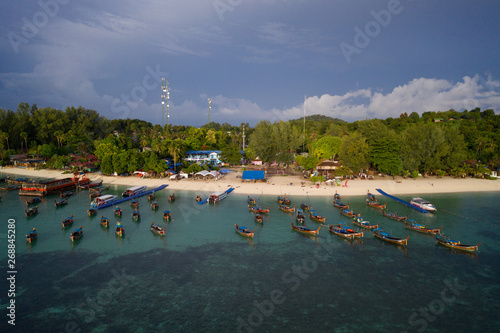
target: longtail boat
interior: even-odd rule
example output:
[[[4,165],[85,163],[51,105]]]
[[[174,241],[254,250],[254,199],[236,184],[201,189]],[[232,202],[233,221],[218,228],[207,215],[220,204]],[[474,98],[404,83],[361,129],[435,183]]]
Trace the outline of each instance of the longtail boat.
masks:
[[[270,212],[270,205],[268,209],[264,209],[257,206],[249,206],[249,208],[252,212],[256,213],[265,214]]]
[[[69,226],[74,223],[73,215],[72,215],[69,217],[65,218],[62,222],[63,229],[64,228]]]
[[[349,209],[350,205],[351,204],[347,204],[347,205],[339,201],[340,200],[336,200],[333,202],[333,206],[338,208],[341,209]]]
[[[369,200],[375,202],[377,201],[374,194],[370,193],[370,191],[368,191],[367,195]]]
[[[387,212],[384,209],[383,214],[383,216],[390,218],[394,220],[401,221],[405,221],[407,220],[407,216],[397,216],[397,213]]]
[[[163,213],[163,217],[166,221],[170,221],[171,217],[171,214],[169,210],[165,210]]]
[[[258,214],[256,214],[255,213],[254,218],[257,223],[263,223],[263,219],[262,215]]]
[[[355,217],[359,217],[361,214],[362,213],[356,214],[351,210],[347,209],[342,209],[340,213],[345,216],[354,218]]]
[[[317,214],[315,210],[310,210],[310,218],[315,221],[322,223],[324,223],[326,220],[326,216],[322,217],[321,215]]]
[[[285,212],[291,212],[291,213],[295,212],[295,206],[293,207],[291,207],[283,205],[279,205],[279,209]]]
[[[96,191],[91,192],[90,191],[89,198],[93,199],[101,195],[104,192],[101,190]]]
[[[406,228],[410,229],[418,232],[430,234],[435,234],[440,233],[440,231],[442,227],[434,229],[426,228],[424,225],[418,224],[413,220],[409,220],[405,222]]]
[[[121,217],[122,215],[122,211],[120,207],[118,206],[117,205],[114,209],[114,214],[117,216]]]
[[[238,224],[235,224],[236,230],[240,235],[245,237],[252,238],[254,237],[254,229],[251,233],[246,227],[241,226],[243,227],[238,226]]]
[[[115,234],[120,237],[123,237],[124,235],[124,229],[120,222],[117,222],[115,229]]]
[[[374,235],[375,237],[387,242],[394,244],[401,245],[407,245],[407,241],[409,237],[408,235],[407,238],[397,238],[390,235],[389,233],[385,232],[381,229],[375,229],[374,231]]]
[[[28,243],[31,243],[37,240],[37,233],[36,228],[33,228],[33,230],[28,232],[28,234],[26,234],[26,239]]]
[[[449,237],[443,234],[440,234],[436,235],[437,244],[443,245],[443,246],[467,252],[473,252],[478,251],[478,248],[481,243],[479,243],[476,245],[469,245],[461,244],[460,241],[451,240]]]
[[[337,190],[334,195],[334,201],[339,200],[340,200],[340,196],[337,192]]]
[[[11,185],[7,187],[1,187],[0,190],[8,191],[12,191],[20,189],[22,187],[19,185]]]
[[[135,200],[131,200],[130,205],[133,207],[138,208],[139,206],[139,205],[138,201],[134,199]]]
[[[297,209],[296,220],[298,224],[304,224],[305,222],[305,217],[304,213],[302,209]]]
[[[55,205],[56,207],[60,207],[65,205],[69,202],[68,201],[67,199],[63,199],[59,201],[56,201],[55,199]]]
[[[65,192],[60,192],[60,197],[63,198],[68,197],[73,195],[73,191],[63,191]]]
[[[139,220],[140,216],[140,215],[139,211],[135,210],[132,214],[132,218],[135,220]]]
[[[202,200],[202,198],[198,193],[195,199],[196,201],[197,202],[201,202]]]
[[[70,235],[70,237],[73,242],[79,239],[83,236],[83,230],[81,225],[79,228],[73,231]]]
[[[309,210],[311,208],[310,205],[309,205],[305,203],[301,203],[300,208],[304,211]]]
[[[334,234],[340,237],[351,239],[363,237],[363,232],[358,232],[348,227],[345,222],[342,222],[335,226],[331,225],[329,227],[329,231]]]
[[[159,208],[159,204],[158,201],[155,200],[151,205],[151,207],[154,211],[155,210]]]
[[[256,205],[256,200],[253,198],[249,196],[247,198],[247,204],[252,205]]]
[[[291,204],[291,200],[286,197],[286,195],[283,197],[278,196],[277,199],[278,204],[283,205],[289,205]]]
[[[99,186],[102,184],[103,180],[97,180],[99,181],[90,182],[86,184],[80,185],[77,186],[81,189],[90,189],[94,187]]]
[[[176,197],[175,198],[175,193],[174,193],[170,195],[169,198],[169,202],[174,202]]]
[[[294,223],[291,223],[291,226],[292,230],[299,232],[303,234],[315,236],[318,235],[319,231],[321,227],[317,227],[319,228],[315,230],[312,230],[304,226],[295,226]]]
[[[364,219],[360,217],[354,217],[353,220],[353,224],[366,229],[372,229],[370,230],[376,229],[379,227],[379,223],[376,225],[371,225],[369,221],[362,220]]]
[[[379,203],[376,201],[371,201],[368,199],[366,199],[366,204],[371,207],[377,209],[384,210],[386,207],[387,203],[383,204],[383,205]]]
[[[152,222],[150,228],[151,231],[156,234],[161,236],[165,236],[165,227],[161,228],[163,227],[156,226],[155,227],[154,222]]]
[[[109,222],[107,218],[103,216],[101,216],[100,220],[100,224],[105,227],[107,228],[109,226]]]
[[[148,200],[150,201],[155,200],[155,196],[154,192],[148,195]]]
[[[28,208],[29,209],[25,210],[25,213],[27,217],[32,216],[36,214],[38,214],[38,206],[34,206],[36,207]]]
[[[96,209],[90,208],[92,209],[88,209],[87,212],[88,216],[92,216],[97,214],[97,209]]]
[[[26,200],[26,205],[34,204],[42,202],[41,201],[41,199],[37,197],[33,198],[29,200]]]

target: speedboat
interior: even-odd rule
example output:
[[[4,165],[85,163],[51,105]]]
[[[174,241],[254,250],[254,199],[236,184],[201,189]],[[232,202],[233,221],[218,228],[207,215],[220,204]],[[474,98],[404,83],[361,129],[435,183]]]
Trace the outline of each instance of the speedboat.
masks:
[[[145,186],[136,186],[128,188],[122,193],[123,198],[124,197],[133,196],[133,195],[144,192],[145,191],[147,187]]]
[[[413,205],[425,210],[430,211],[435,211],[437,210],[434,205],[433,206],[430,202],[419,197],[415,197],[417,198],[414,198],[409,202]]]
[[[94,208],[107,204],[114,201],[117,197],[116,195],[104,195],[96,198],[95,199],[91,204],[91,207]]]

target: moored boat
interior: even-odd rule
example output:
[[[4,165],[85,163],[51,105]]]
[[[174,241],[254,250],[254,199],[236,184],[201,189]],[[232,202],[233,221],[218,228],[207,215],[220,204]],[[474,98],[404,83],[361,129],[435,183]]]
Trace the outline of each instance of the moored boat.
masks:
[[[354,217],[353,220],[353,224],[366,229],[372,229],[370,230],[376,229],[379,227],[379,223],[375,225],[371,225],[369,221],[362,220],[364,219],[360,217]]]
[[[174,193],[170,195],[169,198],[169,202],[174,202],[176,198],[175,195],[175,193]]]
[[[123,237],[124,235],[124,229],[122,225],[121,226],[121,222],[117,222],[115,229],[115,234],[120,237]]]
[[[122,215],[122,211],[120,207],[118,206],[117,205],[114,209],[114,215],[119,216],[121,217]]]
[[[130,187],[125,190],[122,194],[122,197],[126,197],[135,195],[143,192],[146,191],[147,187],[145,186],[133,186],[135,187]]]
[[[159,208],[159,204],[158,201],[154,200],[156,201],[153,201],[153,203],[151,203],[151,207],[154,211],[155,210]]]
[[[407,238],[397,238],[390,235],[389,233],[385,232],[381,229],[375,229],[374,231],[374,235],[375,237],[387,242],[398,245],[407,245],[407,241],[409,237],[408,235]]]
[[[110,194],[106,195],[99,196],[92,201],[91,206],[93,208],[97,208],[106,205],[110,204],[114,201],[115,201],[118,196],[116,195],[108,195]]]
[[[407,220],[405,223],[406,228],[412,230],[423,233],[431,234],[435,234],[440,233],[440,231],[442,227],[433,229],[429,228],[426,228],[424,225],[418,224],[413,220]]]
[[[239,234],[245,237],[252,238],[254,237],[254,229],[251,233],[246,227],[241,226],[241,227],[236,224],[235,223],[236,230]]]
[[[26,239],[28,243],[31,243],[37,240],[37,233],[36,228],[34,228],[26,234]]]
[[[410,201],[410,205],[411,204],[422,209],[429,211],[435,211],[437,210],[435,206],[428,201],[419,197],[415,197]]]
[[[249,208],[252,212],[261,214],[265,214],[270,212],[270,207],[269,205],[268,209],[264,209],[260,207],[256,206],[251,206],[250,204]]]
[[[289,212],[293,213],[295,210],[295,205],[294,207],[284,206],[286,205],[281,205],[280,204],[279,209],[285,212]]]
[[[83,189],[90,189],[94,187],[100,186],[102,184],[103,180],[96,180],[98,181],[89,182],[85,184],[78,185],[78,188]]]
[[[27,217],[32,216],[36,214],[38,214],[38,206],[34,206],[36,207],[28,208],[29,209],[25,210],[25,213]]]
[[[87,212],[88,216],[92,216],[97,214],[97,210],[95,209],[91,209],[93,208],[87,210]]]
[[[313,236],[317,236],[321,227],[318,227],[318,229],[314,230],[308,228],[304,226],[295,226],[294,223],[291,223],[292,230],[296,231],[300,233]]]
[[[310,205],[307,204],[302,202],[300,206],[300,208],[304,211],[309,210],[311,208]]]
[[[291,204],[291,200],[286,197],[286,194],[284,197],[278,196],[277,199],[278,204],[283,205],[289,205]]]
[[[135,220],[139,220],[140,216],[140,215],[139,211],[135,210],[132,214],[132,218]]]
[[[139,207],[139,203],[138,201],[134,199],[135,200],[131,200],[130,205],[135,208],[138,208]]]
[[[297,209],[296,220],[298,224],[304,224],[305,222],[305,218],[304,211],[301,209]]]
[[[334,195],[334,201],[339,200],[340,200],[340,196],[337,192],[337,190]]]
[[[197,204],[201,204],[199,205],[206,203],[213,204],[217,203],[222,200],[226,198],[228,194],[230,194],[234,189],[235,188],[231,187],[224,191],[215,192],[209,195],[210,196],[206,199],[197,201]]]
[[[56,207],[60,207],[66,205],[68,203],[68,199],[64,199],[57,201],[55,199],[55,205]]]
[[[250,205],[254,205],[256,204],[256,200],[253,198],[249,196],[247,198],[247,203]]]
[[[388,203],[383,204],[383,205],[381,204],[376,201],[371,201],[368,199],[366,199],[366,204],[371,207],[377,209],[384,210],[386,208],[387,204]]]
[[[70,235],[70,237],[73,242],[79,239],[83,236],[83,230],[81,225],[79,228],[73,231]]]
[[[74,219],[72,214],[70,217],[65,218],[62,222],[63,229],[64,228],[70,226],[72,223],[73,225]]]
[[[343,203],[338,200],[334,200],[333,202],[333,206],[338,208],[341,209],[349,209],[350,205],[351,204],[347,204],[347,205]]]
[[[345,222],[342,222],[338,224],[334,226],[335,225],[330,225],[329,227],[329,231],[334,234],[340,237],[351,239],[363,237],[363,232],[358,232],[348,227]]]
[[[374,194],[370,193],[370,191],[368,191],[367,195],[369,200],[375,202],[377,201]]]
[[[461,242],[450,239],[449,237],[443,234],[437,234],[436,236],[437,244],[443,245],[443,246],[454,249],[467,252],[474,252],[478,251],[478,248],[481,243],[479,243],[476,245],[471,245],[461,244]]]
[[[397,213],[390,212],[386,212],[384,209],[383,214],[383,216],[390,218],[394,220],[401,221],[405,221],[407,220],[407,216],[398,216]]]
[[[201,196],[198,194],[197,195],[195,199],[196,202],[201,202],[203,200]]]
[[[65,192],[60,192],[60,196],[61,198],[65,198],[73,195],[73,191],[63,191]]]
[[[362,214],[361,213],[357,214],[355,214],[352,210],[346,209],[342,209],[340,213],[345,216],[348,217],[353,217],[351,218],[358,217]]]
[[[321,215],[317,214],[315,210],[310,210],[310,218],[315,221],[322,223],[324,223],[326,220],[326,216],[322,217]]]
[[[169,210],[165,210],[163,213],[163,217],[166,221],[170,221],[171,217],[171,214]]]
[[[105,227],[107,228],[109,225],[109,221],[106,217],[102,216],[101,216],[100,220],[100,224]]]
[[[155,227],[154,222],[152,222],[150,228],[150,230],[156,234],[161,236],[165,236],[165,227],[156,226]]]
[[[148,200],[153,201],[151,200],[155,200],[155,196],[154,192],[148,195]]]
[[[256,214],[255,213],[254,218],[257,223],[263,223],[263,219],[262,215],[258,214]]]
[[[26,205],[34,204],[39,203],[41,203],[41,199],[37,197],[33,198],[29,200],[26,200]]]

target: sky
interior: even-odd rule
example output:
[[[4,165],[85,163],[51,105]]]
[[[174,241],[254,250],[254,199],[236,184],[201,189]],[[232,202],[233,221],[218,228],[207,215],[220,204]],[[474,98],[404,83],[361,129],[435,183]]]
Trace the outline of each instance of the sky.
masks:
[[[276,121],[294,119],[307,115],[320,114],[349,121],[377,118],[399,117],[401,113],[493,108],[498,115],[500,108],[500,1],[432,0],[195,0],[123,0],[119,1],[75,0],[25,0],[0,2],[0,108],[15,110],[21,102],[64,110],[68,106],[91,108],[109,119],[136,118],[162,125],[167,122],[161,103],[161,78],[168,80],[170,124],[200,126],[208,122],[208,98],[212,100],[211,121],[236,125],[246,122],[252,126],[261,120]]]

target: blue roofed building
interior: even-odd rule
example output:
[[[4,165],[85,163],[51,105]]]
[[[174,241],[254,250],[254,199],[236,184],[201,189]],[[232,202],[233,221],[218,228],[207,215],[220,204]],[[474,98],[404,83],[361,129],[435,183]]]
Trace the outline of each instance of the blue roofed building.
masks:
[[[221,163],[220,157],[221,151],[219,150],[194,150],[186,152],[186,158],[185,156],[184,160],[192,163],[204,164],[217,165]]]

